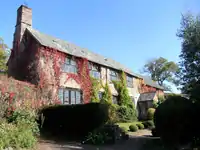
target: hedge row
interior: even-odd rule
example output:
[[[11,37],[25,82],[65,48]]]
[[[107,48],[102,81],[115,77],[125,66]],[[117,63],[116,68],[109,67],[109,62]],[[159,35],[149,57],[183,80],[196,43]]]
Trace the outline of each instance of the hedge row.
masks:
[[[41,131],[47,131],[52,133],[53,134],[63,135],[67,135],[67,137],[82,138],[90,132],[99,127],[106,122],[107,122],[108,118],[108,107],[106,104],[94,103],[88,103],[90,104],[69,105],[63,105],[53,106],[45,108],[40,111],[40,123],[42,127]]]

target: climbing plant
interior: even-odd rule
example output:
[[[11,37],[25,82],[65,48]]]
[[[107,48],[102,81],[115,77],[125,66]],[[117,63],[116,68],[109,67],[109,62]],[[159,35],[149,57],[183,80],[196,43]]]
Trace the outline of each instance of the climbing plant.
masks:
[[[101,81],[92,77],[91,78],[91,88],[92,86],[91,91],[91,99],[90,97],[91,101],[92,102],[100,102],[99,96],[98,96],[100,88],[101,88]]]
[[[51,74],[51,78],[50,79],[52,83],[51,84],[58,89],[60,85],[61,76],[66,76],[65,81],[66,82],[70,79],[74,79],[81,87],[82,92],[83,90],[83,99],[84,103],[88,103],[89,102],[91,97],[91,93],[92,85],[89,73],[88,62],[89,61],[85,58],[74,58],[76,62],[77,66],[77,72],[76,74],[72,73],[65,73],[62,71],[62,67],[65,62],[67,55],[55,49],[47,47],[41,47],[38,51],[39,55],[37,55],[38,57],[39,63],[41,63],[39,59],[40,59],[40,57],[44,58],[45,64],[52,64],[46,71],[45,68],[46,66],[43,68],[41,68],[42,65],[40,64],[38,69],[39,75],[39,79],[38,86],[42,88],[43,86],[44,88],[45,83],[49,82],[48,74]],[[51,70],[52,67],[53,69],[53,73],[49,70]]]
[[[118,92],[119,96],[118,94],[118,102],[119,106],[117,110],[118,120],[123,122],[134,121],[132,120],[137,120],[137,116],[135,107],[133,102],[130,96],[129,95],[127,87],[126,78],[126,76],[124,72],[122,71],[121,75],[120,76],[120,81],[113,81],[115,87]]]
[[[109,87],[108,83],[106,83],[104,87],[103,85],[104,92],[103,93],[101,102],[104,103],[112,104],[112,94]]]

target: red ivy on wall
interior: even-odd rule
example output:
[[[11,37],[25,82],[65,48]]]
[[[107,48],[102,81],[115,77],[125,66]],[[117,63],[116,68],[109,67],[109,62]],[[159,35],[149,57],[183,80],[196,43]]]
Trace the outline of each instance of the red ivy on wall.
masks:
[[[150,92],[156,92],[156,88],[146,85],[143,84],[142,87],[142,89],[141,93]]]
[[[91,93],[91,82],[89,72],[88,64],[88,60],[85,58],[75,58],[76,62],[78,71],[77,74],[69,73],[64,73],[66,76],[66,83],[69,79],[73,79],[79,84],[80,84],[82,92],[83,92],[83,99],[84,103],[88,103],[90,99]],[[55,78],[51,80],[54,80],[54,84],[56,87],[58,89],[60,85],[60,78],[62,74],[63,73],[61,68],[64,63],[65,59],[67,56],[67,55],[55,49],[47,47],[43,47],[39,49],[38,48],[38,53],[40,53],[40,55],[36,55],[39,57],[45,57],[45,59],[47,62],[52,61],[52,66],[54,74],[53,78]],[[48,82],[46,78],[45,78],[48,74],[49,73],[48,71],[46,72],[44,71],[45,67],[43,68],[39,68],[39,71],[38,69],[40,79],[39,84],[39,85],[42,89],[47,82]]]

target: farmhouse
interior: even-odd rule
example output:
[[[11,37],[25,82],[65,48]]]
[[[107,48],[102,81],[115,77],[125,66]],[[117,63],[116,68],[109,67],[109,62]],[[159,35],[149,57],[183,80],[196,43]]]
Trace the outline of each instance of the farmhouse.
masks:
[[[37,30],[32,27],[32,9],[22,5],[17,9],[17,19],[13,41],[13,48],[8,63],[8,74],[16,79],[30,82],[30,83],[38,85],[42,88],[48,89],[51,96],[58,96],[62,104],[72,104],[87,103],[90,99],[91,81],[90,76],[97,79],[101,80],[103,85],[108,83],[113,99],[113,103],[116,103],[118,98],[118,93],[114,86],[112,81],[119,81],[120,72],[124,71],[126,75],[127,86],[129,93],[136,106],[139,99],[145,102],[144,93],[150,93],[154,92],[158,96],[163,94],[163,88],[161,87],[155,82],[148,78],[142,76],[133,72],[114,60],[105,57],[83,48],[77,46],[73,44],[43,33]],[[103,88],[99,89],[99,98],[101,99]],[[143,97],[139,98],[142,93]]]

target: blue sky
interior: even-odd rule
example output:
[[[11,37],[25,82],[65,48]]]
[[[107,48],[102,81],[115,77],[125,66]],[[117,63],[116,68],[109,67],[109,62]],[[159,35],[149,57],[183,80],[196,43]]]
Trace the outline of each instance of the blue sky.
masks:
[[[180,41],[176,36],[177,30],[180,26],[181,13],[189,11],[195,13],[199,12],[198,8],[200,5],[200,0],[169,0],[165,1],[157,0],[82,0],[37,0],[1,0],[0,17],[0,37],[4,38],[5,41],[11,48],[14,29],[16,21],[16,12],[18,7],[25,2],[33,9],[33,27],[45,33],[49,34],[76,44],[82,47],[87,48],[95,52],[114,59],[119,62],[120,62],[136,72],[140,70],[147,60],[161,56],[170,60],[177,62],[179,61],[178,54],[179,56],[181,48]]]

